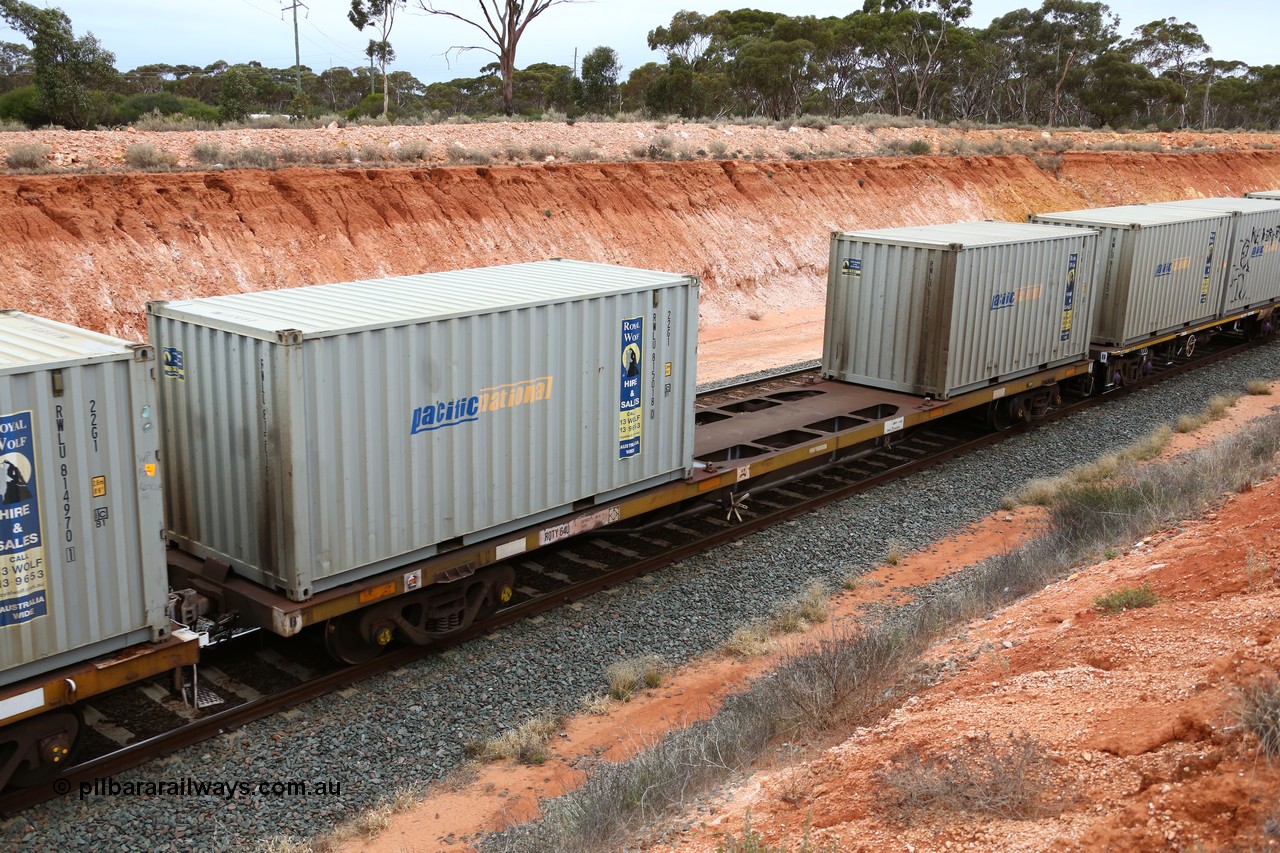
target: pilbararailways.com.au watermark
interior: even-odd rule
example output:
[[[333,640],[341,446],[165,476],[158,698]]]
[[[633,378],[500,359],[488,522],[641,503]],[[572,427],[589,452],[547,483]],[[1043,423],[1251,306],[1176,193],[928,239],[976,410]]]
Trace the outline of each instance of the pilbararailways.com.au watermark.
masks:
[[[296,798],[336,796],[341,794],[342,782],[337,780],[259,780],[186,778],[178,779],[140,779],[118,780],[113,777],[101,777],[81,782],[76,785],[67,780],[57,780],[54,784],[54,791],[63,796],[77,789],[80,801],[91,797],[108,798],[128,797],[143,798],[165,797],[182,798],[215,797],[230,801],[238,797]]]

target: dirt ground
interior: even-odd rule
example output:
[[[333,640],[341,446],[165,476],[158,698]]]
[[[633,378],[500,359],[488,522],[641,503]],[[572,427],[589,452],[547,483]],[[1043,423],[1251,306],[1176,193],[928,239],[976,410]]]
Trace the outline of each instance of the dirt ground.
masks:
[[[835,842],[841,851],[1024,850],[1191,850],[1260,849],[1276,843],[1262,834],[1265,820],[1279,816],[1280,773],[1257,754],[1256,741],[1241,732],[1233,713],[1237,688],[1277,670],[1280,650],[1273,642],[1280,630],[1280,551],[1272,534],[1280,520],[1280,482],[1269,481],[1225,501],[1206,517],[1157,533],[985,620],[968,625],[927,655],[953,672],[873,726],[744,778],[669,825],[668,842],[647,848],[656,853],[714,850],[728,838],[740,838],[745,822],[768,843],[797,850],[805,838],[819,850]],[[394,816],[386,831],[346,841],[343,851],[471,850],[471,838],[536,816],[538,799],[557,795],[579,784],[590,761],[624,759],[643,743],[670,729],[712,714],[726,696],[770,669],[792,644],[812,642],[839,624],[854,620],[869,603],[903,600],[913,587],[1017,545],[1035,530],[1036,509],[1000,512],[922,553],[880,568],[855,590],[834,598],[831,624],[779,645],[770,656],[748,662],[717,654],[684,667],[662,686],[628,703],[613,703],[606,716],[575,716],[551,742],[552,759],[538,768],[505,763],[487,765],[472,777],[441,786],[419,806]],[[999,741],[1014,733],[1030,735],[1046,746],[1061,780],[1063,805],[1041,820],[972,819],[948,813],[905,826],[890,820],[873,777],[908,745],[936,755],[988,734]],[[1165,457],[1206,444],[1277,408],[1276,396],[1244,396],[1226,419],[1172,440]],[[1155,607],[1103,617],[1093,609],[1095,596],[1149,582],[1161,598]]]

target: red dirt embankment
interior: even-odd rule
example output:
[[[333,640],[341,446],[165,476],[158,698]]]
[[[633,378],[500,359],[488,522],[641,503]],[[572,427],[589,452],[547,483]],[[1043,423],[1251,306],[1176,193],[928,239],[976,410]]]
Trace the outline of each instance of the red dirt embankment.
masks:
[[[1215,195],[1280,186],[1280,151],[1167,154],[1118,152],[1065,154],[1056,172],[1044,171],[1025,156],[878,158],[789,162],[592,163],[489,167],[326,169],[78,175],[11,175],[0,177],[0,226],[6,257],[1,307],[18,308],[128,338],[144,337],[146,301],[514,262],[559,256],[694,273],[704,277],[703,325],[759,314],[820,310],[831,230],[991,218],[1022,219],[1028,212]]]

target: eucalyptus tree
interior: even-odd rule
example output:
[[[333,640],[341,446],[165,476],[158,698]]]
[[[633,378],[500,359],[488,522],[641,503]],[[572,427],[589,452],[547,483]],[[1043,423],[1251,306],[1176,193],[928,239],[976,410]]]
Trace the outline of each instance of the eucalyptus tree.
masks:
[[[0,18],[31,42],[32,79],[39,93],[41,107],[50,119],[69,128],[84,128],[96,122],[106,106],[106,93],[115,81],[114,54],[104,48],[92,33],[76,38],[69,18],[61,9],[40,7],[18,0],[0,0]]]
[[[477,0],[449,2],[447,6],[456,7],[465,6],[476,11],[464,13],[446,7],[446,3],[433,0],[416,0],[420,9],[430,15],[447,17],[466,24],[482,33],[490,45],[454,45],[449,52],[461,52],[480,50],[496,56],[501,79],[503,111],[508,115],[513,115],[514,84],[516,49],[529,24],[553,6],[577,2],[582,0]]]
[[[405,8],[407,0],[351,0],[351,6],[347,16],[351,24],[359,30],[370,28],[378,32],[379,38],[370,41],[368,56],[378,59],[383,85],[383,102],[382,117],[386,117],[389,104],[387,65],[394,59],[394,52],[389,41],[397,12]]]

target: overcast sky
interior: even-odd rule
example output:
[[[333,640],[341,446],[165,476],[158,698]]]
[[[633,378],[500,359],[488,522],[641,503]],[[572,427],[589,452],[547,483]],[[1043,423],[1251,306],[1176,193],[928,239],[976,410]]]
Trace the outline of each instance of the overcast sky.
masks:
[[[270,67],[289,67],[294,63],[293,12],[281,12],[293,0],[30,0],[36,4],[59,7],[70,16],[77,36],[90,30],[116,57],[117,69],[126,70],[152,63],[207,65],[222,59],[232,64],[256,60]],[[661,57],[647,49],[646,37],[649,30],[668,23],[675,12],[686,8],[708,14],[721,9],[756,8],[795,15],[842,16],[861,8],[861,0],[759,0],[737,3],[678,0],[599,0],[553,7],[531,24],[517,51],[518,68],[538,61],[572,65],[576,47],[579,57],[600,44],[619,52],[624,78],[633,68]],[[1143,24],[1169,15],[1196,24],[1217,59],[1242,61],[1255,65],[1280,63],[1270,28],[1275,19],[1275,5],[1261,0],[1237,0],[1213,5],[1189,0],[1114,0],[1109,7],[1121,17],[1120,32],[1124,37]],[[478,51],[444,57],[450,45],[479,44],[480,33],[442,18],[415,13],[416,0],[410,0],[410,8],[398,17],[390,41],[398,57],[392,68],[408,70],[425,83],[473,75],[493,58]],[[351,0],[310,0],[298,12],[302,63],[317,72],[331,66],[365,65],[364,49],[373,31],[357,32],[346,19]],[[974,0],[970,26],[982,26],[1014,8],[1039,8],[1039,3],[1003,0]],[[459,11],[476,11],[477,0],[447,0],[436,5]],[[21,35],[0,26],[0,40],[23,42]]]

